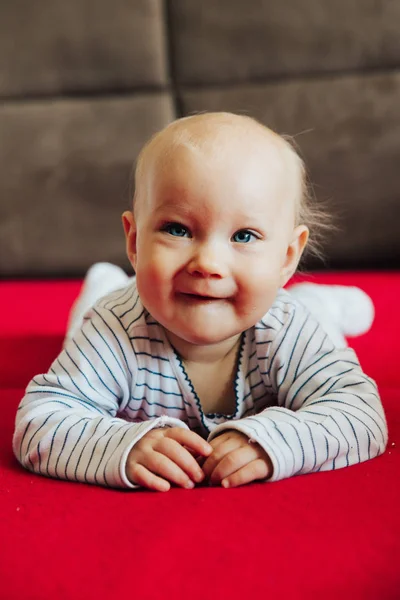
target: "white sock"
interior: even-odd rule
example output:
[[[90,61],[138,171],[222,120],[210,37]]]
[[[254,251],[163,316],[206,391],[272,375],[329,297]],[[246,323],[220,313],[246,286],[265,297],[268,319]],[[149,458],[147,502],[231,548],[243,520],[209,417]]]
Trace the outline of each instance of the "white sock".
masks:
[[[319,322],[336,347],[342,348],[348,346],[345,337],[353,337],[368,332],[374,320],[374,306],[370,297],[361,289],[353,286],[327,285],[308,283],[301,283],[292,285],[288,290],[295,298],[308,308],[310,312]]]
[[[107,263],[95,263],[88,271],[85,277],[81,291],[71,309],[68,321],[66,339],[71,339],[81,326],[84,314],[102,297],[109,293],[125,286],[129,283],[130,279],[126,273],[118,266]]]

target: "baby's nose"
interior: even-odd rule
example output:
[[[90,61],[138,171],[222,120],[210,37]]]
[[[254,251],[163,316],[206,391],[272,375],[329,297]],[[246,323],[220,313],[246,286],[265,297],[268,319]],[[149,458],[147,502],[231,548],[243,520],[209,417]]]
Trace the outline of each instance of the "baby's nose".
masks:
[[[194,276],[205,277],[223,278],[228,276],[229,270],[225,254],[219,246],[210,244],[205,244],[196,248],[196,249],[188,265],[188,270],[190,274]]]

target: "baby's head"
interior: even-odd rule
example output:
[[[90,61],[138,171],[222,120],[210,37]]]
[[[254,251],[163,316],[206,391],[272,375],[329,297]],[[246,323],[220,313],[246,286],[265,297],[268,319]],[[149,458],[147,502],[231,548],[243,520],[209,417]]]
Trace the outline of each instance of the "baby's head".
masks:
[[[293,213],[296,225],[304,224],[310,227],[319,216],[312,204],[308,188],[305,165],[287,136],[281,136],[249,116],[220,112],[218,113],[203,113],[175,120],[151,138],[142,149],[137,160],[135,179],[134,210],[139,204],[141,199],[148,197],[149,174],[154,175],[154,167],[165,168],[177,149],[185,149],[202,160],[210,159],[213,163],[227,161],[229,156],[240,164],[247,160],[255,165],[255,161],[265,172],[274,152],[280,163],[282,181],[286,186],[285,195],[290,198],[293,204]],[[318,254],[318,240],[308,239],[307,250]],[[254,183],[263,184],[256,177]]]
[[[145,307],[166,329],[176,346],[180,340],[196,345],[209,345],[233,338],[256,323],[270,308],[278,290],[294,273],[308,239],[307,215],[309,211],[303,162],[288,141],[251,118],[227,113],[205,113],[177,120],[155,135],[145,146],[139,155],[135,177],[135,195],[133,212],[124,213],[123,219],[127,240],[127,253],[136,272],[138,290]]]

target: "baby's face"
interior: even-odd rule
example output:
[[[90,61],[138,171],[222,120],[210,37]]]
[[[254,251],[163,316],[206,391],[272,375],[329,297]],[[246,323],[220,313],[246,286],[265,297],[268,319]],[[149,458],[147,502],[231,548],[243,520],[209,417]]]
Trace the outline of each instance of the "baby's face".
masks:
[[[307,235],[295,230],[293,201],[288,199],[284,165],[281,159],[272,148],[268,160],[247,160],[229,151],[222,161],[215,157],[202,157],[183,147],[178,147],[168,161],[157,164],[149,171],[146,198],[140,199],[128,238],[128,252],[136,273],[138,290],[143,303],[152,316],[171,334],[169,338],[197,345],[217,344],[235,338],[259,321],[272,305],[278,290],[294,272]]]

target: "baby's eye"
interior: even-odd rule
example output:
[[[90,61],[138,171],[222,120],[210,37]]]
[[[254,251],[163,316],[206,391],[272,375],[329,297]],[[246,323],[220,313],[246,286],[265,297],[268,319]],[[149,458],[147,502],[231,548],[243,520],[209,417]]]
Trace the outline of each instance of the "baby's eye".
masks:
[[[182,225],[178,223],[173,222],[171,223],[166,223],[162,228],[162,230],[167,232],[168,233],[173,236],[180,237],[190,237],[190,234],[188,229]]]
[[[250,241],[254,241],[257,237],[254,233],[249,230],[245,229],[237,231],[232,237],[233,242],[242,243],[249,243]]]

